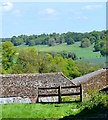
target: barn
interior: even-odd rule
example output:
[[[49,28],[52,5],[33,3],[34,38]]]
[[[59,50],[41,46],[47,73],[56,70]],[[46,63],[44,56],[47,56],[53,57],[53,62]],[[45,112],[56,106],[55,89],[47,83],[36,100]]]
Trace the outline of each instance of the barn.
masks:
[[[60,87],[73,86],[77,86],[81,84],[83,87],[83,91],[84,95],[86,93],[88,89],[93,90],[95,89],[102,90],[106,89],[108,86],[108,70],[106,69],[101,69],[85,75],[74,79],[72,80],[68,79],[63,73],[52,73],[34,74],[16,74],[0,75],[0,104],[11,103],[15,102],[26,103],[36,103],[36,101],[38,93],[37,88],[41,87],[48,88],[62,86]],[[57,101],[57,97],[40,97],[40,100],[38,101],[44,101],[48,102]],[[71,88],[73,89],[61,90],[62,93],[75,92],[76,92],[80,89],[78,88]],[[39,92],[42,94],[46,94],[53,93],[53,94],[57,92],[57,90],[44,90]]]
[[[80,77],[73,79],[72,82],[76,85],[82,84],[83,88],[83,93],[86,93],[88,89],[91,90],[92,90],[96,89],[100,91],[107,88],[108,86],[108,69],[101,69],[93,72]]]
[[[21,99],[18,101],[23,101],[25,100],[29,102],[35,103],[36,102],[37,90],[38,87],[54,87],[63,86],[61,87],[66,86],[74,86],[74,83],[70,80],[64,75],[60,72],[61,73],[51,73],[35,74],[18,74],[2,75],[0,77],[0,81],[1,85],[0,89],[1,93],[0,96],[1,100],[5,100],[4,99],[8,101],[9,98],[12,103],[12,99],[16,99],[14,101],[18,99]],[[47,91],[49,90],[45,90],[43,91],[39,91],[43,94],[47,94],[48,92],[50,93],[54,93],[58,92],[55,90]],[[45,97],[43,100],[46,101],[56,101],[56,97],[52,97],[46,100]],[[68,91],[67,89],[66,93]],[[40,99],[42,100],[42,98]],[[75,92],[75,89],[74,90]]]

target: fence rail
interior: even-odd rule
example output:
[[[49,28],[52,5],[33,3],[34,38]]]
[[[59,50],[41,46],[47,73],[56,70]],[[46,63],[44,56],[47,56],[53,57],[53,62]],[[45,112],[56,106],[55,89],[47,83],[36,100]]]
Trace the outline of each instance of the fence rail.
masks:
[[[81,83],[80,85],[74,86],[68,86],[60,87],[62,86],[54,87],[38,87],[37,90],[37,102],[39,102],[39,97],[45,97],[58,96],[58,103],[61,103],[62,101],[61,97],[64,96],[70,96],[77,95],[75,96],[80,95],[80,102],[84,101],[83,100],[82,87]],[[58,93],[54,94],[49,93],[51,94],[39,94],[39,91],[42,90],[51,90],[54,89],[58,90]],[[70,89],[71,88],[80,88],[79,91],[80,92],[75,92],[65,93],[61,93],[61,89]]]

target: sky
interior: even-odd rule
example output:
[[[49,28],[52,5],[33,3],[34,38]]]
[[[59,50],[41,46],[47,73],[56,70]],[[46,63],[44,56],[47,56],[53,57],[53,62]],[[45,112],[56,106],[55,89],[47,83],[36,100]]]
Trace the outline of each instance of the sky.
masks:
[[[95,30],[105,30],[106,28],[106,2],[45,2],[3,2],[1,3],[0,4],[0,23],[2,27],[2,29],[0,33],[0,37],[11,37],[15,35],[17,36],[23,34],[30,35],[34,34],[51,33],[55,32],[58,33],[62,33],[70,31],[73,32],[89,32]]]

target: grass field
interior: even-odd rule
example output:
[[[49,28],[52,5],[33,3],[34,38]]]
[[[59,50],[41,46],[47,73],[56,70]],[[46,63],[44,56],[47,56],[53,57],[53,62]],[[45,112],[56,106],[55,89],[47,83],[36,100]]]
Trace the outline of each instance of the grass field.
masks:
[[[38,52],[39,51],[52,52],[50,51],[59,52],[64,51],[68,52],[72,52],[76,53],[77,57],[80,58],[80,57],[84,59],[91,59],[100,58],[101,55],[100,52],[93,52],[93,45],[89,46],[91,47],[85,48],[81,48],[80,46],[80,42],[76,42],[75,44],[71,45],[67,45],[66,43],[59,45],[48,47],[50,46],[44,45],[38,45],[34,46]],[[29,46],[23,45],[22,45],[18,47],[20,48],[18,49],[22,48],[26,48]]]
[[[65,118],[62,120],[69,120],[69,117],[95,117],[99,118],[104,117],[107,113],[108,115],[108,108],[102,108],[102,109],[98,106],[95,107],[91,109],[86,108],[79,103],[80,104],[76,103],[72,103],[70,104],[14,104],[2,105],[2,118]]]
[[[65,116],[74,115],[80,112],[81,110],[80,106],[78,109],[77,107],[78,105],[74,103],[72,104],[62,104],[58,105],[54,104],[14,104],[2,105],[2,117],[5,118],[63,118]]]

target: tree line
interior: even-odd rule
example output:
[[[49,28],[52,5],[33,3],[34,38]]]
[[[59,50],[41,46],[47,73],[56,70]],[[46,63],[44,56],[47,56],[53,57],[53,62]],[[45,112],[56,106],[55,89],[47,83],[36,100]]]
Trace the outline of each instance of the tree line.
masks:
[[[100,51],[103,56],[108,55],[108,51],[106,49],[106,37],[107,31],[103,30],[105,31],[94,31],[87,33],[89,32],[84,33],[80,33],[70,32],[60,34],[58,33],[47,34],[35,35],[26,36],[28,35],[13,36],[12,38],[4,38],[3,37],[2,42],[9,41],[10,41],[15,45],[13,46],[18,46],[24,44],[30,46],[40,45],[44,45],[53,46],[58,45],[63,43],[67,43],[67,45],[71,45],[75,43],[76,42],[81,41],[81,43],[80,47],[84,48],[88,47],[93,44],[94,44],[94,52]]]

